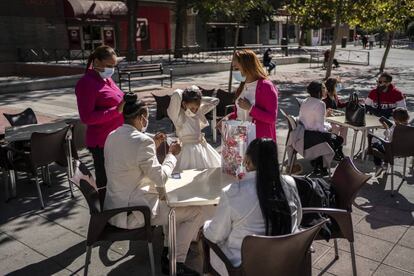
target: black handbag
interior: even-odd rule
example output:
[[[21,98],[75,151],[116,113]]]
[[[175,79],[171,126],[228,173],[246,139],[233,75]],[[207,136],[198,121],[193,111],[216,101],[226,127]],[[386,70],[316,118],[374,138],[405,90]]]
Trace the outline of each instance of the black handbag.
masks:
[[[359,103],[358,95],[355,92],[351,94],[345,110],[345,122],[352,125],[357,126],[365,126],[365,106]]]

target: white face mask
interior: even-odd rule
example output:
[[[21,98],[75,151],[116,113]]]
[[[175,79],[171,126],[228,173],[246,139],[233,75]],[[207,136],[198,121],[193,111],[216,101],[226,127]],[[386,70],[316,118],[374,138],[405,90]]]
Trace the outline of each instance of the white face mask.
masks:
[[[104,79],[110,78],[114,73],[114,68],[112,67],[105,67],[103,72],[99,72],[99,75]]]
[[[233,71],[232,74],[234,79],[239,82],[244,82],[246,79],[246,77],[242,75],[240,71],[238,69],[237,71]]]
[[[185,115],[189,117],[193,117],[196,116],[196,113],[193,113],[188,107],[185,111]]]
[[[149,120],[147,118],[143,118],[146,120],[146,124],[147,125],[143,126],[142,125],[141,132],[145,133],[143,132],[146,132],[147,129],[149,124]]]

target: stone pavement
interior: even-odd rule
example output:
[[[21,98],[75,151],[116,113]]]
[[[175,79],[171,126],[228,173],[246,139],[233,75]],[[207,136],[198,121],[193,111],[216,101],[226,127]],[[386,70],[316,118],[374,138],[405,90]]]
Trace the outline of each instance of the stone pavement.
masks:
[[[40,210],[35,185],[21,174],[18,181],[17,198],[6,203],[2,200],[0,204],[0,274],[9,275],[83,275],[85,240],[89,216],[87,205],[79,191],[75,191],[75,199],[70,199],[65,173],[61,168],[52,167],[53,184],[49,187],[42,184],[42,189],[48,204],[44,210]],[[372,178],[359,193],[353,208],[353,218],[357,259],[357,267],[359,275],[414,275],[414,174],[412,167],[408,172],[408,183],[404,183],[395,197],[390,197],[390,177]],[[149,275],[149,264],[145,242],[118,242],[113,244],[104,243],[94,248],[89,271],[90,275],[128,275],[132,274]],[[25,94],[0,95],[0,113],[20,111],[29,106],[46,121],[58,119],[63,116],[71,116],[77,113],[73,88],[56,90],[36,91]],[[299,110],[293,97],[306,97],[305,87],[311,80],[323,78],[324,72],[320,69],[310,69],[307,64],[278,66],[276,75],[271,76],[280,89],[279,106],[295,116]],[[334,255],[333,242],[315,241],[314,246],[313,263],[314,275],[321,273],[325,275],[352,275],[348,242],[339,240],[340,258],[334,264],[327,267]],[[343,65],[333,73],[341,77],[347,88],[339,94],[346,95],[349,91],[357,90],[363,98],[375,83],[375,70],[371,67]],[[226,87],[227,72],[177,78],[173,89],[166,88],[150,91],[158,95],[169,93],[176,88],[196,84],[206,88]],[[410,110],[413,110],[413,71],[412,67],[390,68],[396,76],[396,84],[411,90],[406,92]],[[279,116],[277,131],[278,135],[279,155],[282,155],[287,132],[284,120]],[[152,105],[149,131],[162,130],[171,131],[167,120],[154,121],[154,109]],[[198,248],[195,244],[189,254],[188,261],[193,267],[200,268],[200,257],[197,253]],[[373,162],[357,160],[356,164],[363,172],[373,173]],[[156,265],[160,262],[159,257],[162,245],[160,232],[157,228],[155,247]],[[139,96],[153,104],[150,92],[140,92]],[[82,153],[82,160],[91,166],[90,157],[86,151]],[[396,168],[397,172],[402,172],[401,161]],[[0,121],[0,130],[5,126],[5,121]],[[310,168],[305,161],[301,161],[306,169]],[[349,142],[344,152],[349,154]],[[211,132],[207,131],[208,140],[211,140]],[[162,275],[158,269],[157,274]]]

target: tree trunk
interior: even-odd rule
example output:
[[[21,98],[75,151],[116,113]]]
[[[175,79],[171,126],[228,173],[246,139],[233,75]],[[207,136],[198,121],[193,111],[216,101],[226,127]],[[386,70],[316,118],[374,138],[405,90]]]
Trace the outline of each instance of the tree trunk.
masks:
[[[305,30],[304,26],[301,26],[301,31],[299,41],[299,48],[303,47],[305,45],[304,41],[305,35]]]
[[[183,42],[184,28],[186,20],[186,0],[178,0],[176,3],[176,22],[175,39],[174,54],[174,58],[182,58],[183,56]]]
[[[128,49],[127,58],[128,61],[137,61],[136,44],[137,22],[137,0],[129,0],[127,1],[128,11],[128,41],[127,45]]]
[[[239,33],[239,23],[237,23],[236,27],[235,38],[233,52],[232,56],[233,58],[237,49]],[[231,92],[232,84],[232,72],[233,70],[232,63],[231,61],[230,65],[228,89],[228,92]]]
[[[383,56],[379,71],[380,71],[381,74],[383,72],[385,68],[385,64],[391,47],[393,38],[394,38],[394,31],[390,31],[388,36],[389,36],[385,51]]]
[[[342,2],[341,0],[338,4],[337,10],[336,11],[336,15],[334,31],[334,35],[333,40],[331,46],[330,54],[326,68],[326,72],[325,79],[327,79],[331,76],[332,66],[335,54],[337,41],[339,32],[339,29],[341,17],[341,12]]]

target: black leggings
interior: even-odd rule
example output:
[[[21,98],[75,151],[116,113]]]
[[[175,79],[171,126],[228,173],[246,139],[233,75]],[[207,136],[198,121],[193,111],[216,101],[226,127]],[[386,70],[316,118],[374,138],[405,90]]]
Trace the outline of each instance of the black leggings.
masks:
[[[96,179],[96,184],[98,188],[105,187],[107,183],[107,178],[105,169],[104,154],[104,149],[99,147],[94,147],[96,148],[88,148],[92,155],[94,163]]]
[[[344,141],[342,137],[337,135],[333,133],[327,132],[311,131],[305,130],[304,147],[305,150],[314,146],[321,143],[326,142],[329,144],[336,154],[343,156],[342,147],[342,145]],[[319,157],[315,159],[315,161],[316,166],[322,167],[323,165],[323,161],[322,157]]]

